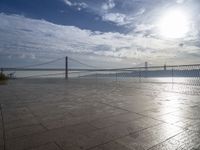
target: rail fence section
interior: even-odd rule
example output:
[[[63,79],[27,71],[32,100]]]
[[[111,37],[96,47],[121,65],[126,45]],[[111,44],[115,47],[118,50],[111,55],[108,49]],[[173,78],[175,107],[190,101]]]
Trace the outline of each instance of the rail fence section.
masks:
[[[116,81],[118,82],[123,81],[127,82],[150,83],[161,83],[176,84],[180,84],[196,86],[200,86],[200,64],[184,65],[162,66],[137,67],[127,68],[98,68],[95,66],[89,65],[73,58],[68,57],[67,68],[67,73],[69,78],[80,79],[90,79],[110,81]],[[55,63],[59,61],[64,61],[66,57],[62,57],[57,59],[46,62],[27,66],[11,68],[1,68],[1,71],[5,72],[10,78],[22,79],[27,78],[64,78],[66,75],[66,68],[54,68],[44,67],[47,65]],[[77,67],[73,67],[73,65],[76,66]]]

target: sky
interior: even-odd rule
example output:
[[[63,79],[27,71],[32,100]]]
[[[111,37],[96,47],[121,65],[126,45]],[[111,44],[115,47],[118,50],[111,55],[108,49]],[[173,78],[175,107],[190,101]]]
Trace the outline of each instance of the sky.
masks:
[[[191,64],[200,63],[200,0],[28,0],[0,0],[0,67],[14,67],[34,64],[48,61],[63,57],[68,56],[85,63],[101,68],[112,68],[125,67],[144,66],[144,62],[147,61],[149,65],[156,65]],[[53,65],[62,68],[65,63],[61,62]],[[72,67],[75,62],[70,62]]]

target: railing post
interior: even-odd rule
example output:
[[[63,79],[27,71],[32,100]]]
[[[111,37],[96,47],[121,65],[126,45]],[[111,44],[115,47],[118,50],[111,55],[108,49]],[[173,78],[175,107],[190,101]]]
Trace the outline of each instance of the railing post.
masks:
[[[198,78],[197,76],[198,80],[199,81],[200,77],[200,67],[198,70]],[[198,81],[198,85],[200,85],[200,84]]]
[[[141,83],[141,67],[139,70],[139,83]]]
[[[66,55],[65,64],[65,79],[68,79],[68,57]]]
[[[196,69],[198,70],[198,77],[200,77],[200,68]]]
[[[3,74],[3,68],[0,69],[1,71],[0,72],[0,76],[4,75]]]
[[[172,66],[172,85],[174,82],[174,78],[173,80],[174,76],[174,68]]]
[[[1,68],[1,73],[3,73],[3,68]]]

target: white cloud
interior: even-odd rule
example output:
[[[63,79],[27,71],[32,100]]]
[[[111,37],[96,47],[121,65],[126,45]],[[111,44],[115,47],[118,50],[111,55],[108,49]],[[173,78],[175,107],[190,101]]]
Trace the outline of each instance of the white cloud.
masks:
[[[101,7],[101,10],[96,11],[99,12],[100,17],[101,15],[102,20],[107,22],[111,22],[119,26],[121,26],[125,25],[129,23],[129,18],[126,14],[122,13],[116,12],[112,10],[116,5],[114,0],[105,0],[107,1],[103,3]]]
[[[72,2],[69,0],[64,0],[65,4],[71,7],[75,7],[76,9],[80,11],[81,10],[84,8],[87,8],[88,6],[86,3],[82,2]]]
[[[110,5],[106,5],[104,6],[103,4],[104,8],[103,10],[100,14],[103,21],[111,22],[119,26],[122,26],[126,28],[132,28],[134,25],[136,20],[142,16],[146,11],[146,9],[144,8],[139,9],[137,12],[131,13],[122,12],[118,11],[113,11],[109,9],[111,9],[114,7],[111,7],[112,5],[109,7],[108,6]]]
[[[180,4],[185,2],[185,0],[176,0],[176,3]]]
[[[16,15],[8,15],[0,13],[0,55],[23,56],[23,58],[31,58],[37,60],[41,58],[51,59],[57,57],[68,55],[72,55],[78,57],[84,56],[86,61],[91,61],[87,58],[97,58],[103,62],[105,66],[111,65],[115,66],[115,63],[126,65],[129,64],[137,64],[141,63],[145,61],[149,61],[153,64],[162,64],[169,61],[169,59],[171,63],[173,58],[175,63],[179,64],[187,62],[186,58],[181,58],[181,56],[185,56],[189,52],[194,55],[194,59],[189,59],[195,62],[195,63],[199,61],[194,54],[199,54],[199,47],[192,45],[191,46],[186,44],[181,47],[179,43],[183,41],[167,41],[150,37],[146,37],[140,36],[136,34],[124,34],[109,32],[104,33],[88,30],[84,30],[74,26],[66,26],[58,25],[48,22],[44,20],[37,20],[26,18],[22,16]],[[105,62],[105,58],[108,59],[112,58],[112,63]],[[92,64],[96,63],[92,59]],[[99,64],[103,65],[103,63],[99,63]]]
[[[72,5],[71,1],[68,0],[64,0],[64,1],[68,6],[72,6]]]
[[[124,25],[129,24],[131,22],[130,18],[128,18],[125,14],[119,13],[105,13],[102,17],[103,20],[105,21],[109,21],[121,26]]]
[[[106,0],[108,1],[102,4],[102,9],[106,11],[107,11],[115,7],[115,3],[114,0]]]
[[[139,11],[135,14],[137,15],[141,15],[145,13],[146,11],[146,9],[144,8],[143,8],[139,9]]]
[[[137,32],[143,32],[147,30],[152,30],[155,26],[156,25],[148,24],[136,24],[135,27],[134,31]]]

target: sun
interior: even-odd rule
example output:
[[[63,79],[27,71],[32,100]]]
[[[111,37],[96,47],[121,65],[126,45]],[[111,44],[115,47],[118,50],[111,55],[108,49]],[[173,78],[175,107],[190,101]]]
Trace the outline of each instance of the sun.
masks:
[[[179,9],[174,9],[176,10],[171,10],[162,15],[158,23],[158,25],[159,31],[161,35],[162,36],[166,38],[181,38],[185,37],[189,30],[189,20],[187,14],[183,11]]]

